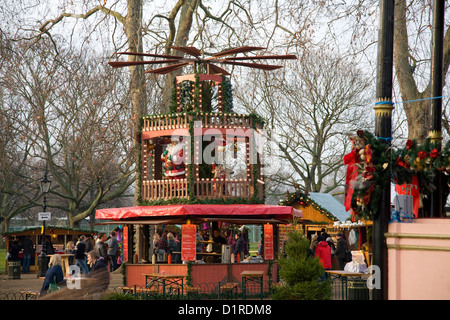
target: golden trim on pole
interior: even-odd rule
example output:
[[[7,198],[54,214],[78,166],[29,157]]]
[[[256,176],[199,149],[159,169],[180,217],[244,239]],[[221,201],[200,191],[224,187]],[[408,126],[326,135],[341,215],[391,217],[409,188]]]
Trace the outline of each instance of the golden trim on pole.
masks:
[[[391,116],[392,114],[392,110],[394,109],[393,104],[390,99],[386,98],[378,98],[375,104],[374,108],[376,116]]]
[[[443,138],[442,137],[442,132],[440,131],[434,130],[430,130],[428,134],[428,138],[429,138],[431,143],[439,143],[441,142]]]

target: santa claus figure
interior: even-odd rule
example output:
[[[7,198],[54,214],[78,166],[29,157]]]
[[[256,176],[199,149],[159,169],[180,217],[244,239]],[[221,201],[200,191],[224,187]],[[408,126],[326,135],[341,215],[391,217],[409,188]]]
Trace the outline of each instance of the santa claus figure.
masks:
[[[185,171],[184,154],[185,144],[176,139],[173,138],[171,144],[167,148],[161,155],[161,160],[164,164],[165,174],[166,178],[171,180],[174,179],[185,179]]]

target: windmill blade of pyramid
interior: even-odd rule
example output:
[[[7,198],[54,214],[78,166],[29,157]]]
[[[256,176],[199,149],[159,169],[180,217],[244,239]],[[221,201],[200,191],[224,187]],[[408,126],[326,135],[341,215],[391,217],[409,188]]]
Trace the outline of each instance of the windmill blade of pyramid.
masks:
[[[242,53],[253,51],[262,50],[267,48],[262,47],[244,46],[242,47],[241,47],[224,51],[220,52],[211,56],[214,58],[217,58],[222,57],[233,54]]]
[[[221,68],[218,66],[214,64],[210,63],[209,66],[210,70],[213,71],[214,74],[219,74],[228,75],[232,75],[229,72],[222,68]]]
[[[108,62],[108,64],[115,68],[125,67],[130,66],[142,65],[151,64],[159,64],[168,63],[179,62],[179,59],[174,59],[176,60],[165,60],[145,61],[123,61],[125,62],[117,61],[112,61]]]
[[[144,53],[128,52],[118,52],[114,54],[122,54],[140,56],[144,56],[160,58],[178,59],[182,59],[184,57],[180,56],[169,55],[157,54]]]
[[[294,55],[269,55],[265,56],[261,56],[241,57],[233,57],[225,58],[225,60],[233,61],[244,60],[253,60],[266,59],[264,60],[271,59],[282,59],[280,60],[289,59],[296,59],[298,58]]]
[[[270,65],[265,64],[247,63],[241,62],[229,61],[225,60],[220,63],[232,65],[242,66],[259,69],[266,70],[273,70],[278,69],[283,67],[284,66]]]
[[[181,52],[183,52],[196,57],[200,57],[201,55],[201,53],[197,48],[193,47],[171,47],[171,48]]]
[[[181,64],[177,64],[164,67],[145,71],[145,73],[151,73],[162,74],[166,74],[170,72],[174,71],[190,64],[191,63],[179,63]]]

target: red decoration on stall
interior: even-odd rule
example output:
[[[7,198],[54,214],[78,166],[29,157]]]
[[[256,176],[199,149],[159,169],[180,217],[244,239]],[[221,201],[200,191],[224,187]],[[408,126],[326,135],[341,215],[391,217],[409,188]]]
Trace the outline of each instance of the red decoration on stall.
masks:
[[[274,258],[273,238],[273,225],[269,224],[265,224],[264,227],[264,259],[267,260],[273,260]]]
[[[123,260],[124,262],[128,261],[128,228],[129,227],[125,226],[123,228]]]
[[[351,209],[351,205],[352,197],[354,190],[353,184],[356,180],[358,175],[358,169],[356,164],[359,163],[359,159],[357,155],[358,151],[357,149],[353,149],[351,152],[344,156],[343,163],[347,166],[347,170],[345,186],[345,208],[347,211]]]
[[[188,224],[186,225],[182,225],[182,248],[181,250],[182,254],[182,258],[180,258],[184,261],[195,261],[196,259],[196,225],[192,224]]]

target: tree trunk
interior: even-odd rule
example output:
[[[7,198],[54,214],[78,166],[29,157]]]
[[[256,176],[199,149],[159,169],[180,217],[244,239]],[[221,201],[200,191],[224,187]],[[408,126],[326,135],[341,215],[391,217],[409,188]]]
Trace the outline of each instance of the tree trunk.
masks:
[[[197,6],[197,0],[186,0],[182,6],[179,21],[178,27],[176,31],[176,36],[171,34],[170,39],[176,38],[173,42],[169,41],[166,47],[166,54],[170,54],[171,50],[170,49],[171,46],[186,46],[189,38],[189,33],[191,29],[193,19],[193,15]],[[177,72],[172,72],[165,75],[165,81],[164,85],[162,103],[159,110],[163,113],[168,113],[169,109],[170,101],[172,93],[172,88],[174,79],[177,75],[181,74],[181,69]],[[177,52],[178,56],[181,52]]]
[[[136,164],[139,164],[140,143],[136,138],[139,131],[139,118],[147,113],[147,101],[145,89],[145,80],[144,67],[142,66],[133,66],[129,67],[130,75],[130,89],[132,109],[132,124],[133,128],[132,133],[134,154],[132,155],[136,160]],[[128,12],[124,22],[124,25],[128,42],[128,47],[130,52],[143,53],[142,34],[142,14],[143,4],[142,0],[127,0],[128,8]],[[134,205],[138,204],[138,198],[140,194],[140,185],[137,181],[135,188]],[[128,56],[128,61],[133,61],[142,60],[142,57],[131,55]]]
[[[406,114],[408,125],[408,139],[417,139],[418,143],[423,143],[428,136],[430,125],[430,118],[429,111],[430,101],[429,99],[431,94],[430,87],[431,78],[427,86],[423,92],[419,92],[413,76],[414,70],[409,61],[411,56],[409,51],[406,15],[407,8],[405,0],[396,0],[395,15],[394,32],[394,58],[396,74],[400,88],[401,98],[404,101],[427,99],[422,101],[403,103],[403,107]],[[449,67],[450,45],[450,28],[447,28],[444,39],[444,60],[443,75],[447,73]]]

